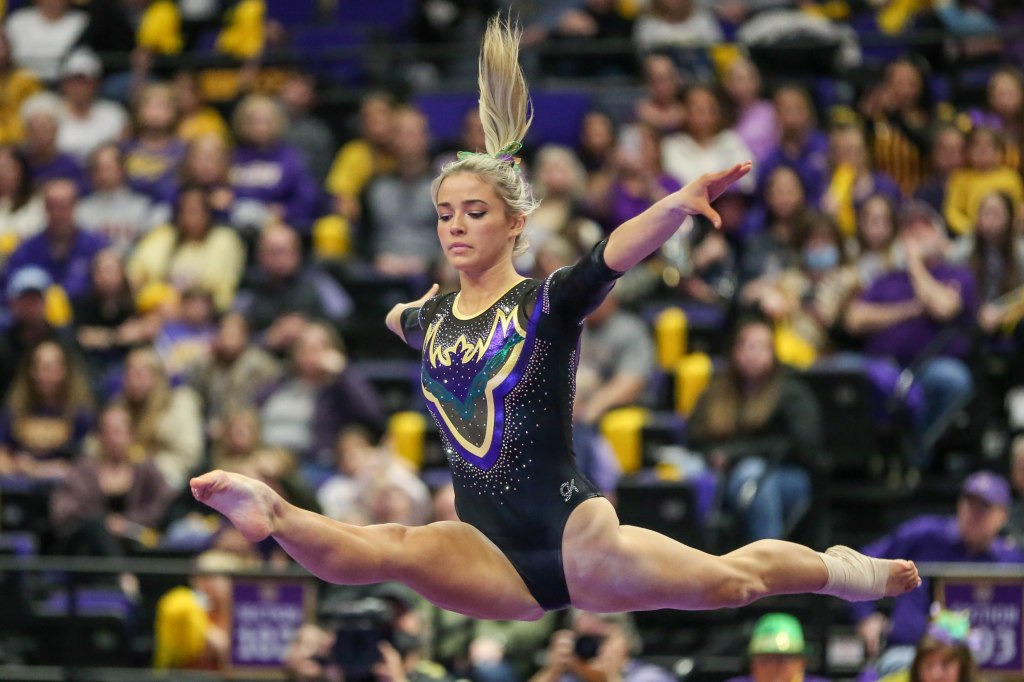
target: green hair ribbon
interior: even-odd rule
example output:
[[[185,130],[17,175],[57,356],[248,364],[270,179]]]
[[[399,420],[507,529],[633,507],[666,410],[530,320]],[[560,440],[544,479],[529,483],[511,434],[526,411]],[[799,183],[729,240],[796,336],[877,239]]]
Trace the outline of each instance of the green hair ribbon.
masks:
[[[500,149],[497,153],[491,154],[484,152],[458,151],[455,157],[460,161],[476,156],[485,156],[493,158],[499,161],[506,162],[512,165],[516,172],[520,172],[520,158],[514,155],[522,149],[522,143],[517,141],[508,144]]]

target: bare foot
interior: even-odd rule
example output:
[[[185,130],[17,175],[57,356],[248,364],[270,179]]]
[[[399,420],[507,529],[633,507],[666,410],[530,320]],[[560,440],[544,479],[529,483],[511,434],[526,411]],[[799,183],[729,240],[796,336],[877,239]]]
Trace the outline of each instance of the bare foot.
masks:
[[[216,470],[192,479],[190,485],[194,497],[226,516],[245,538],[252,542],[258,542],[269,536],[273,531],[273,519],[279,498],[265,483],[237,474]]]
[[[910,591],[920,586],[922,582],[915,564],[911,561],[900,559],[890,561],[889,570],[889,575],[886,583],[885,596],[896,596]]]

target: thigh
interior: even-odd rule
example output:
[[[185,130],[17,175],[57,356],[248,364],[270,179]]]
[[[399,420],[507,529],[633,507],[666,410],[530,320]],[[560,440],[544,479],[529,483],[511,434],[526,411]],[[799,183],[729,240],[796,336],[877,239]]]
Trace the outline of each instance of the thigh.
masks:
[[[474,527],[462,522],[444,521],[417,527],[402,527],[397,530],[402,536],[399,549],[400,555],[391,560],[396,579],[406,584],[440,607],[477,618],[519,620],[536,620],[544,612],[530,593],[519,573],[498,547]]]

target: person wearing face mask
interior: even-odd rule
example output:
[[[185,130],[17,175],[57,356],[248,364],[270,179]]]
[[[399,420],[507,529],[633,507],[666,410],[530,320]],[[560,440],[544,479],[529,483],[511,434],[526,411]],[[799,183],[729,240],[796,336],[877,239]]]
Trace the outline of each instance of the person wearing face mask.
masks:
[[[867,373],[887,399],[898,399],[909,414],[912,434],[908,481],[912,483],[932,464],[934,447],[948,426],[952,416],[970,400],[973,388],[972,376],[965,362],[972,350],[970,331],[977,309],[976,282],[969,269],[952,264],[945,257],[947,241],[941,218],[924,202],[910,201],[900,211],[898,247],[905,257],[906,267],[893,270],[877,278],[847,310],[844,322],[847,331],[863,339]]]

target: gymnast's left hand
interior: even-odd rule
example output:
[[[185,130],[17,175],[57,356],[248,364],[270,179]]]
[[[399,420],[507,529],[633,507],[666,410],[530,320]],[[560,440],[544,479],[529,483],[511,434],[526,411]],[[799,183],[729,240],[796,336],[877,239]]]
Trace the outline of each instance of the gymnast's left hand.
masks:
[[[689,183],[672,196],[680,210],[691,216],[702,215],[712,222],[715,227],[720,229],[722,225],[722,220],[719,214],[712,208],[711,203],[717,199],[727,188],[747,175],[752,170],[752,161],[747,161],[715,173],[706,173]]]

